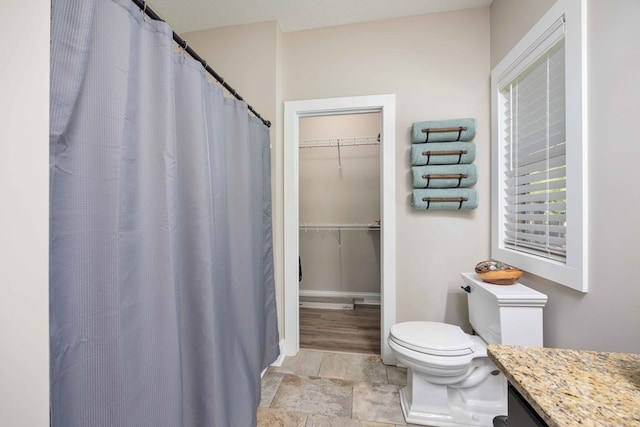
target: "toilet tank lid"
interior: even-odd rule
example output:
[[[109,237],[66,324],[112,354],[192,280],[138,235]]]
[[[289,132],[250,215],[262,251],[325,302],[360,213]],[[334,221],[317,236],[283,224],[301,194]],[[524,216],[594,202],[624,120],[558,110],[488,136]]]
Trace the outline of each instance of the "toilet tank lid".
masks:
[[[465,285],[469,285],[472,289],[482,293],[488,297],[493,298],[497,301],[500,306],[534,306],[545,307],[547,300],[547,295],[530,288],[519,283],[508,285],[498,285],[492,284],[482,281],[478,275],[474,273],[460,273]]]
[[[436,355],[451,356],[459,356],[473,353],[473,343],[467,334],[459,326],[444,323],[424,321],[412,321],[395,324],[391,327],[390,334],[390,338],[400,345],[419,352]]]

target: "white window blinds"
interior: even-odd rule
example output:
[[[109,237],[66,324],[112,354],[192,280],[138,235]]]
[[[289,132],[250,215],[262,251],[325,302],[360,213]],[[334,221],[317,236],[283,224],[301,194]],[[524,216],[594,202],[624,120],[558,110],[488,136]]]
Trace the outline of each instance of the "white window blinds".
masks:
[[[503,207],[503,241],[506,248],[527,253],[562,262],[566,260],[566,186],[565,59],[564,39],[562,37],[537,60],[500,88],[504,114],[505,173],[503,177],[505,181]]]

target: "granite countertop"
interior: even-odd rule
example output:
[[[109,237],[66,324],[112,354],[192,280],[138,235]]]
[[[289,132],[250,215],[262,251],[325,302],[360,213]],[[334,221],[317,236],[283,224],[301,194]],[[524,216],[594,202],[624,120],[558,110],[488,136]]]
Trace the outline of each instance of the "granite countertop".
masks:
[[[497,345],[488,345],[488,355],[504,373],[509,381],[537,412],[540,417],[551,427],[578,426],[640,426],[640,354],[612,353],[546,348],[540,348]]]

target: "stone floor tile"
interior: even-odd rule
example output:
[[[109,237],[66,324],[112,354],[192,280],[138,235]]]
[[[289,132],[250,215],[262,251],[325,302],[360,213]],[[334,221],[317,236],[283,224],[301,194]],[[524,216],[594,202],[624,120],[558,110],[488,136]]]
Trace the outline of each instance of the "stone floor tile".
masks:
[[[322,377],[342,379],[357,382],[387,383],[387,375],[385,367],[380,357],[374,355],[335,353],[324,353],[318,375]]]
[[[257,427],[304,427],[307,421],[307,414],[298,413],[279,409],[259,407],[257,411]]]
[[[285,374],[282,380],[270,407],[285,409],[305,413],[350,418],[352,413],[353,389],[353,383],[348,381],[310,376],[310,377]]]
[[[350,419],[351,418],[340,418],[317,415],[310,415],[307,420],[307,423],[305,427],[396,427],[392,424],[373,422]]]
[[[282,373],[309,376],[317,376],[319,371],[324,352],[302,349],[301,348],[297,355],[292,357],[286,357],[281,367],[271,367],[270,370]]]
[[[262,378],[261,383],[261,400],[259,406],[264,407],[269,407],[279,387],[283,377],[285,374],[273,371],[269,369]]]
[[[363,420],[401,424],[405,423],[400,404],[399,389],[398,385],[390,384],[355,383],[353,391],[353,411],[352,418]]]
[[[387,379],[389,384],[393,384],[403,386],[407,384],[407,368],[401,368],[394,366],[386,366]]]

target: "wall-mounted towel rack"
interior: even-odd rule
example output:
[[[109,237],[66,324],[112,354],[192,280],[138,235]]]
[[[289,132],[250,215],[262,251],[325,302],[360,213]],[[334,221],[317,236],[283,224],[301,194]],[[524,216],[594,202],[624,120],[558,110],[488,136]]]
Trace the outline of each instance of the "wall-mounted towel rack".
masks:
[[[459,203],[458,209],[462,209],[463,202],[470,200],[466,197],[424,197],[423,196],[422,201],[427,203],[426,209],[429,209],[431,201],[432,202],[455,202]]]
[[[438,151],[434,151],[428,150],[422,152],[422,155],[427,157],[427,165],[430,165],[431,156],[446,156],[451,155],[458,156],[458,160],[457,160],[456,164],[460,164],[463,155],[467,154],[469,152],[466,150],[456,150]]]
[[[460,187],[462,180],[468,178],[468,174],[423,174],[422,178],[427,180],[426,185],[426,187],[429,187],[430,180],[435,179],[457,179],[458,183],[455,187]]]
[[[467,131],[467,127],[463,126],[453,127],[434,128],[430,128],[422,129],[422,133],[426,133],[426,140],[423,142],[429,142],[429,135],[433,133],[456,132],[458,132],[458,135],[455,141],[459,141],[461,137],[463,131]]]

